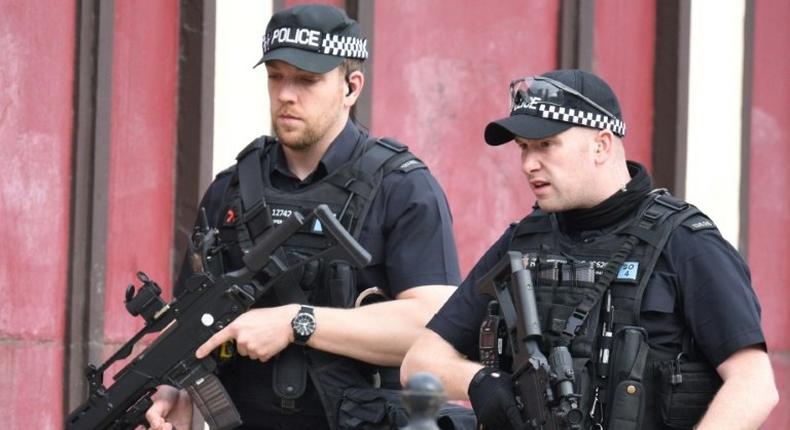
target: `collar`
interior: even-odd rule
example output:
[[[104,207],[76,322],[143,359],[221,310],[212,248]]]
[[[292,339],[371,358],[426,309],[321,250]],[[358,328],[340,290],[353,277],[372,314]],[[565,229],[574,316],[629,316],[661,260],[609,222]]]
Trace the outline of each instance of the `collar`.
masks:
[[[309,183],[322,178],[330,174],[338,169],[342,165],[351,158],[358,143],[362,137],[362,133],[356,125],[349,119],[344,128],[332,142],[316,168],[303,182]],[[277,145],[272,155],[272,166],[274,166],[273,173],[276,172],[288,178],[296,179],[289,169],[285,157],[283,150],[281,145]]]
[[[353,122],[349,119],[344,128],[341,132],[330,145],[327,151],[322,158],[321,162],[328,173],[332,173],[351,158],[358,143],[361,137],[361,132]]]
[[[628,160],[627,165],[631,179],[626,186],[601,203],[591,208],[585,209],[576,209],[557,214],[561,229],[567,232],[577,232],[595,230],[614,225],[625,219],[640,206],[652,188],[652,182],[645,168],[641,164]]]

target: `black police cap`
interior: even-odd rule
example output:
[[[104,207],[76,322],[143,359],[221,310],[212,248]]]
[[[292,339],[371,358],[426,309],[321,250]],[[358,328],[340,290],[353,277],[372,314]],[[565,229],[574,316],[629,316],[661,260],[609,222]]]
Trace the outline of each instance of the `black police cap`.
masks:
[[[263,55],[255,67],[267,61],[280,60],[306,71],[317,73],[325,73],[337,67],[347,58],[364,60],[368,57],[367,40],[362,37],[357,22],[349,18],[343,10],[329,5],[300,5],[275,13],[270,20],[262,43]]]

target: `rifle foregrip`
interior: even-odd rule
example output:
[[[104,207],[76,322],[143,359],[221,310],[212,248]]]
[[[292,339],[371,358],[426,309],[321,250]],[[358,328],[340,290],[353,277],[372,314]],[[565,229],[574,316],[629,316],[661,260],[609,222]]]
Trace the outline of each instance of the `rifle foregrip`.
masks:
[[[357,267],[364,267],[370,262],[371,256],[350,234],[340,223],[332,213],[326,204],[319,204],[314,211],[316,216],[322,224],[322,228],[329,231],[331,235],[343,249]]]
[[[206,422],[211,430],[225,430],[235,428],[243,423],[238,412],[224,387],[216,376],[210,373],[206,376],[187,388],[187,390],[194,404],[197,406]]]

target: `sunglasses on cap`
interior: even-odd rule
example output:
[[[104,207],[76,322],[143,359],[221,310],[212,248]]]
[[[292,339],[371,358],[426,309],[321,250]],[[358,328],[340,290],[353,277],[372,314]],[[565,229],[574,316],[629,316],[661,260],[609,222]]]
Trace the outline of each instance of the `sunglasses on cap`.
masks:
[[[578,91],[556,80],[542,76],[531,76],[511,81],[509,88],[510,92],[510,109],[511,115],[517,110],[526,109],[530,111],[539,111],[544,118],[558,120],[603,129],[610,129],[621,137],[625,135],[625,124],[612,113]],[[607,117],[586,113],[580,109],[569,108],[568,94],[585,102]]]
[[[513,80],[510,84],[510,112],[522,106],[526,107],[536,102],[550,104],[560,106],[566,106],[566,93],[577,97],[611,118],[616,119],[615,115],[578,91],[560,82],[550,78],[541,76],[533,76]]]

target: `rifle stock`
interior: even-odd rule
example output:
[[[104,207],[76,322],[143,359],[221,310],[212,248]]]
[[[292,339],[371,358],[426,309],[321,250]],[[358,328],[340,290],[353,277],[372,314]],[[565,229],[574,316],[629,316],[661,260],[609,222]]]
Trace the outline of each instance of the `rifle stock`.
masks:
[[[319,205],[307,218],[296,212],[277,227],[271,226],[244,259],[245,266],[233,272],[215,275],[209,269],[219,267],[213,261],[219,259],[215,230],[207,230],[195,235],[201,242],[190,247],[201,254],[199,259],[191,259],[192,267],[205,270],[194,273],[186,279],[180,294],[167,304],[159,296],[161,289],[140,272],[138,276],[143,283],[136,293],[131,285],[126,294],[126,307],[133,316],[141,315],[147,324],[100,367],[88,366],[89,395],[86,401],[67,416],[65,426],[69,430],[133,429],[138,425],[147,425],[144,414],[152,404],[151,397],[159,385],[170,385],[180,389],[187,389],[212,430],[225,430],[241,424],[240,417],[227,393],[213,373],[217,363],[211,355],[199,360],[194,355],[198,347],[248,309],[286,273],[299,267],[309,261],[329,254],[343,256],[359,268],[370,262],[370,256],[339,223],[325,205]],[[276,251],[305,224],[314,219],[319,219],[325,227],[323,231],[336,242],[330,248],[293,266],[275,256]],[[130,355],[135,344],[145,335],[160,332],[157,338],[113,377],[114,383],[106,388],[103,384],[103,374],[111,364]]]

